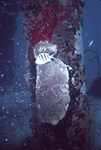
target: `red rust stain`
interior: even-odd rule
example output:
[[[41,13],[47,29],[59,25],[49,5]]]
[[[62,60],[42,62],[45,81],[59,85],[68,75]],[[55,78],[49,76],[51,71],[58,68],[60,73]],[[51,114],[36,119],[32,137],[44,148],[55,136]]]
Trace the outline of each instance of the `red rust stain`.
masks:
[[[29,54],[31,58],[35,58],[34,55],[33,50],[31,50],[30,49]]]
[[[41,8],[42,6],[42,10],[37,16],[36,14],[32,14],[32,16],[27,20],[30,21],[26,23],[30,24],[28,23],[30,22],[31,29],[30,27],[27,27],[29,31],[31,34],[31,38],[26,37],[26,41],[27,39],[34,47],[38,42],[46,40],[51,41],[52,41],[51,38],[52,35],[55,27],[57,26],[58,21],[62,21],[68,19],[71,12],[71,10],[68,10],[67,7],[63,7],[61,4],[60,6],[58,1],[55,1],[57,2],[52,1],[49,6],[45,6],[44,3],[45,5],[45,0],[42,0],[40,3]],[[26,4],[27,0],[25,2]],[[34,21],[33,19],[34,17]]]
[[[79,109],[76,109],[75,112],[75,116],[80,117],[84,117],[85,115],[85,113],[81,113],[83,112]]]

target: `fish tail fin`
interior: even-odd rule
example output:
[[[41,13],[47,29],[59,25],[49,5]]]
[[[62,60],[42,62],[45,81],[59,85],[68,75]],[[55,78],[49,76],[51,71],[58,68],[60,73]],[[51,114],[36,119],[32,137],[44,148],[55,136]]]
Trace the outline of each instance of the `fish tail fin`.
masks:
[[[57,54],[53,52],[50,52],[49,54],[51,57],[51,59],[55,60],[56,57],[57,59]]]

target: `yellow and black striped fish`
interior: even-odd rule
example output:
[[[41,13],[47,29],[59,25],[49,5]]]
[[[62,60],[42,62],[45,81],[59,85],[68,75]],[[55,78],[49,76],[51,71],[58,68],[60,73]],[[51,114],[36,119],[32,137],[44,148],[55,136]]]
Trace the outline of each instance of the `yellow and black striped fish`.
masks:
[[[40,53],[37,57],[35,63],[41,65],[45,64],[49,62],[50,62],[50,61],[55,59],[54,56],[56,54],[52,53],[53,54],[47,53]]]

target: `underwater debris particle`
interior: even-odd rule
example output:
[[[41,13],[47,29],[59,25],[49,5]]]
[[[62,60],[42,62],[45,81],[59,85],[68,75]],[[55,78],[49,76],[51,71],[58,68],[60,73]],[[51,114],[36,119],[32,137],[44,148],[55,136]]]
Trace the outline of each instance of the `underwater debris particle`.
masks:
[[[6,143],[8,140],[9,139],[5,139]]]

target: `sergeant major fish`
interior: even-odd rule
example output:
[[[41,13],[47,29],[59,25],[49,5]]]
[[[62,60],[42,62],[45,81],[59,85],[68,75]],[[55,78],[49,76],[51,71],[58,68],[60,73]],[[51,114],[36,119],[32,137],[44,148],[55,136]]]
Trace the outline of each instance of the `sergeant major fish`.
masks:
[[[41,65],[45,64],[51,61],[51,60],[55,60],[55,55],[57,54],[53,53],[40,53],[36,58],[36,59],[35,63]]]

